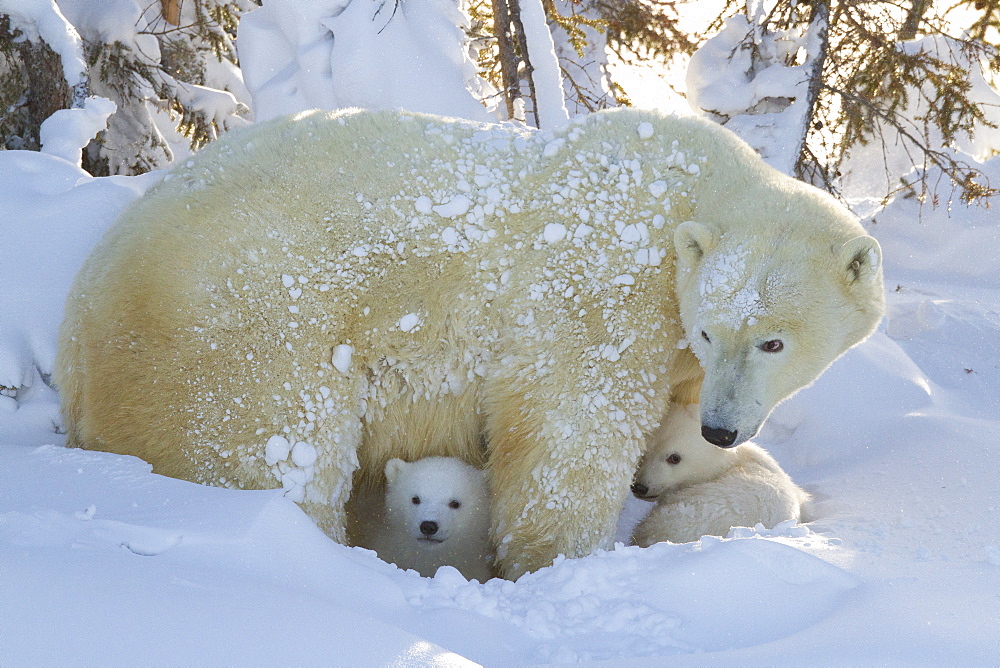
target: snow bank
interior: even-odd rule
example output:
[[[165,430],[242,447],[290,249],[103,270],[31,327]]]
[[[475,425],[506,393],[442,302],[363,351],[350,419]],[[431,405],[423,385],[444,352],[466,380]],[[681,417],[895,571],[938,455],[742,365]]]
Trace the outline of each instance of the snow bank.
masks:
[[[887,265],[896,271],[904,283],[919,280],[945,281],[949,283],[985,289],[997,288],[1000,272],[1000,223],[995,202],[968,204],[961,201],[948,202],[947,178],[936,167],[927,174],[928,183],[942,185],[938,190],[940,206],[934,206],[930,199],[922,203],[915,197],[900,194],[874,216],[875,223],[872,229],[886,239],[883,243]],[[984,163],[971,163],[986,176],[993,188],[1000,186],[1000,157],[995,157]],[[864,209],[868,202],[861,202],[856,208]]]
[[[351,106],[384,109],[399,108],[484,121],[496,119],[481,101],[493,93],[478,76],[466,47],[464,30],[469,20],[450,0],[408,0],[396,3],[373,0],[265,0],[262,7],[245,15],[241,21],[237,41],[245,81],[253,97],[257,121],[312,108],[334,109]]]
[[[840,606],[859,581],[845,572],[795,548],[744,531],[744,537],[682,545],[661,544],[651,549],[623,548],[581,560],[563,561],[517,581],[468,582],[448,566],[430,580],[382,563],[369,551],[333,545],[281,491],[239,491],[205,487],[150,474],[150,466],[134,458],[48,446],[37,448],[0,446],[0,556],[20,586],[0,603],[4,611],[5,660],[56,663],[85,656],[88,662],[144,661],[152,638],[185,638],[156,648],[156,660],[168,663],[223,663],[296,664],[330,660],[353,665],[382,665],[405,660],[423,665],[460,663],[442,647],[458,647],[465,656],[480,663],[558,662],[678,654],[736,648],[787,636],[818,621]],[[809,535],[808,529],[798,529],[778,534],[793,542]],[[37,646],[38,634],[54,635],[60,642]],[[746,596],[747,582],[753,582],[754,596]],[[115,587],[105,586],[114,572]]]
[[[634,657],[688,654],[738,648],[787,636],[816,622],[838,606],[857,581],[845,572],[797,549],[759,538],[752,530],[740,537],[726,540],[707,537],[696,543],[683,545],[662,543],[650,548],[619,547],[613,552],[600,552],[586,559],[556,561],[554,566],[522,577],[515,583],[495,579],[483,585],[463,581],[451,572],[441,572],[432,580],[424,580],[409,601],[425,608],[457,608],[508,622],[538,641],[536,661],[562,663],[601,661],[623,657],[623,647]],[[808,529],[792,530],[801,537],[809,535]],[[788,601],[795,601],[795,610],[789,609]],[[755,595],[744,596],[750,586]]]
[[[0,447],[0,558],[5,566],[3,629],[5,662],[37,664],[123,664],[155,662],[178,665],[224,665],[247,662],[259,665],[298,665],[335,662],[345,665],[471,665],[466,661],[400,627],[392,618],[406,615],[405,599],[390,578],[356,561],[378,561],[370,555],[351,556],[350,549],[332,544],[280,491],[242,492],[204,487],[150,474],[150,466],[136,459],[48,446],[40,448]],[[150,648],[151,637],[172,637],[169,646]],[[337,601],[342,595],[362,604],[354,608]],[[113,571],[115,585],[109,586],[105,576]],[[57,642],[38,642],[47,635]]]
[[[27,402],[33,394],[46,393],[42,381],[52,373],[55,356],[57,331],[63,315],[63,302],[77,270],[104,230],[124,207],[156,180],[158,175],[133,178],[118,177],[95,179],[71,162],[49,154],[24,151],[0,151],[0,346],[0,418],[15,407],[10,404]],[[46,121],[47,138],[63,149],[79,144],[79,127],[92,128],[105,109],[90,116],[90,110],[66,111],[72,115]],[[50,405],[39,419],[51,433],[55,416],[54,405]],[[67,119],[87,118],[80,126],[58,124]]]
[[[108,118],[115,112],[117,107],[115,103],[105,98],[92,96],[85,99],[82,107],[78,108],[58,110],[43,122],[40,127],[41,152],[60,158],[80,168],[82,161],[82,152],[91,139],[106,128]]]

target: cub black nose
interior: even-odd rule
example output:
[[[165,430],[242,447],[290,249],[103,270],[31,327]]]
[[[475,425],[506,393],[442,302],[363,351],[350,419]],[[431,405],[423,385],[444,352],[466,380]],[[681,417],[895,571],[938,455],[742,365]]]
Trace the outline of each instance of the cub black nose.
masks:
[[[647,496],[649,491],[647,486],[643,484],[637,482],[632,484],[631,489],[632,493],[636,496],[641,498]]]
[[[711,443],[721,447],[731,447],[737,438],[738,432],[703,426],[701,432],[704,439]]]
[[[423,521],[419,526],[421,533],[426,536],[431,536],[435,534],[438,530],[438,523],[433,521]]]

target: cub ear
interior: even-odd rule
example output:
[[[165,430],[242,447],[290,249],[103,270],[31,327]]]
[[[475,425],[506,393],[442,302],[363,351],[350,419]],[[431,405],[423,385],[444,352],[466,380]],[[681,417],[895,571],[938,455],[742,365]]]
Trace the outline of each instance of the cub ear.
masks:
[[[878,278],[881,274],[882,255],[880,246],[876,239],[870,236],[859,236],[847,242],[837,251],[840,265],[844,272],[844,279],[847,285],[864,285],[872,282]]]
[[[674,233],[674,245],[679,260],[686,266],[693,267],[701,260],[703,256],[715,246],[718,240],[716,231],[707,225],[694,221],[687,221],[679,224]]]
[[[397,458],[393,458],[386,463],[385,472],[386,479],[388,484],[392,485],[401,473],[406,464],[403,460]]]

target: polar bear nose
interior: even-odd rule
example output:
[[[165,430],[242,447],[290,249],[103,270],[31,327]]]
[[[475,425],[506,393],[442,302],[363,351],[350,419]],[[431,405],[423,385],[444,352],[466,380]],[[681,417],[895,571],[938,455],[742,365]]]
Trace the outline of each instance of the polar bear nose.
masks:
[[[736,440],[738,435],[738,431],[731,431],[723,429],[702,426],[701,432],[704,439],[711,443],[721,447],[731,447]]]
[[[426,536],[431,536],[437,533],[439,527],[437,522],[433,521],[422,521],[419,526],[421,533]]]
[[[646,497],[648,494],[649,490],[647,486],[641,483],[636,482],[632,484],[631,489],[634,496],[641,498]]]

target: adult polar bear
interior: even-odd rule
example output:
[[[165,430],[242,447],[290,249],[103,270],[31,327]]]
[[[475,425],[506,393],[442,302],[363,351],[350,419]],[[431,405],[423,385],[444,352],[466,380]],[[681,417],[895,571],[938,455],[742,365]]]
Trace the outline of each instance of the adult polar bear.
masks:
[[[725,446],[751,439],[775,404],[814,380],[836,357],[871,333],[884,311],[879,246],[831,197],[772,170],[731,133],[709,122],[627,109],[593,114],[553,134],[396,112],[309,112],[230,134],[172,172],[113,225],[80,272],[69,298],[57,370],[70,444],[142,456],[160,473],[209,484],[254,488],[283,487],[330,536],[342,542],[353,473],[378,477],[388,459],[455,456],[486,467],[494,499],[493,529],[501,569],[508,578],[547,565],[559,552],[574,558],[608,545],[647,434],[657,425],[671,398],[688,403],[700,399],[705,437]]]

